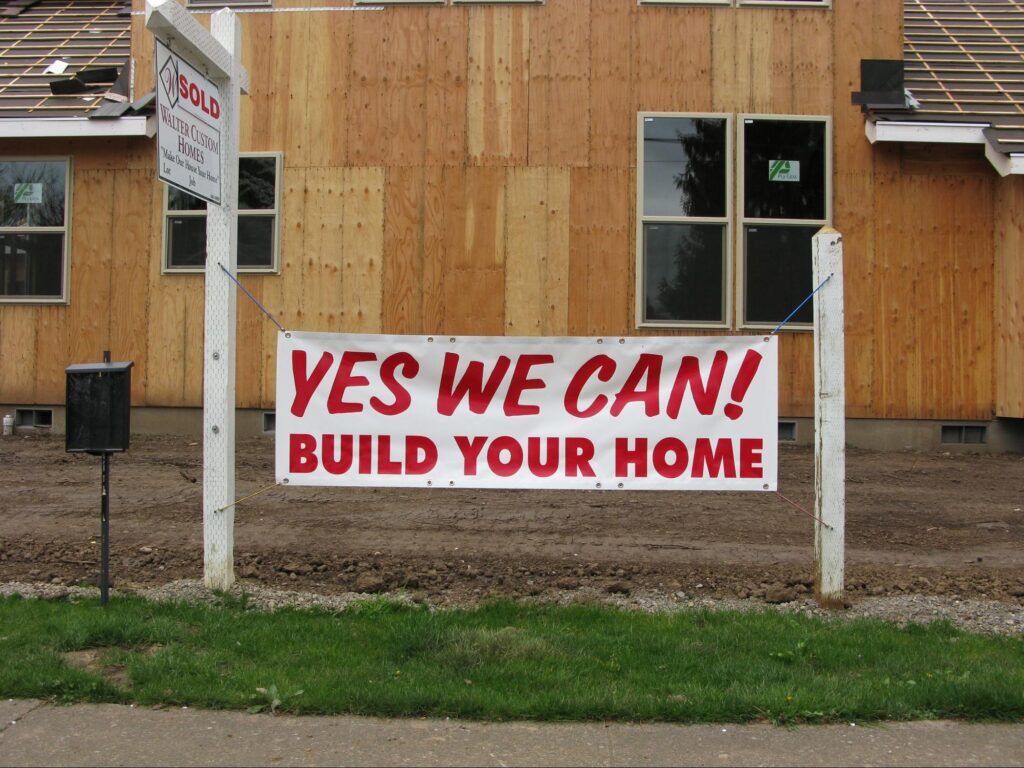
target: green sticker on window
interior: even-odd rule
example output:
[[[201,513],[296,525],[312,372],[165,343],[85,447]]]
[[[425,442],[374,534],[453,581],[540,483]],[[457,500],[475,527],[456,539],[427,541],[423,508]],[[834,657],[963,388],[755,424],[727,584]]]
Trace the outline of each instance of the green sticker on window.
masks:
[[[42,183],[14,183],[14,202],[17,204],[41,204],[43,201]]]
[[[769,180],[779,182],[800,182],[800,162],[789,160],[773,160],[769,162]]]

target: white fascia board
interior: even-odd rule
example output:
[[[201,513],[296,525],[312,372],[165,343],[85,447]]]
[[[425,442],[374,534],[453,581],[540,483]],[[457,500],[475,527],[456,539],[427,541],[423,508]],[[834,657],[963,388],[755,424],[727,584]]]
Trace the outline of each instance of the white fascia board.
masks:
[[[994,149],[991,144],[987,143],[985,151],[986,157],[999,173],[1002,177],[1024,174],[1024,154],[1004,154]]]
[[[872,144],[879,142],[912,142],[970,144],[987,144],[983,131],[990,126],[986,123],[957,124],[953,123],[898,122],[881,121],[875,122],[868,120],[865,124],[865,132],[868,139]]]
[[[72,118],[46,118],[0,119],[0,138],[107,137],[153,136],[154,132],[151,126],[151,120],[145,116],[131,116],[119,118],[106,119]]]
[[[865,133],[869,141],[873,144],[877,142],[918,142],[954,144],[984,144],[986,157],[1001,176],[1024,174],[1024,154],[1005,154],[997,151],[984,135],[984,130],[990,126],[986,123],[960,124],[941,123],[869,121],[865,122]]]

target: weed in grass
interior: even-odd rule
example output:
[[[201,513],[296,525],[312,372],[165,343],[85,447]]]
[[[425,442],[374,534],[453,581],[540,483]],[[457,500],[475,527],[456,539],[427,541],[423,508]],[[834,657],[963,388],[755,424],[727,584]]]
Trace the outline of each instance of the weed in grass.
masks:
[[[293,699],[297,698],[303,694],[304,690],[299,690],[289,694],[280,694],[275,683],[267,687],[260,687],[256,688],[256,694],[255,698],[261,699],[260,702],[247,708],[248,712],[253,714],[265,712],[276,715],[279,707],[288,699]]]
[[[237,595],[225,590],[213,590],[213,593],[218,600],[218,603],[221,607],[242,612],[248,610],[250,603],[250,595],[245,589],[241,589]]]

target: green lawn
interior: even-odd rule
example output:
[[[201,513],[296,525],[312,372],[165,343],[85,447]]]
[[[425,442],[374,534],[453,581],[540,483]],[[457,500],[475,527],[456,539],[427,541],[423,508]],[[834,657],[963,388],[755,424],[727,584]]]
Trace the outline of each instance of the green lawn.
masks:
[[[152,603],[132,598],[114,598],[104,611],[93,601],[0,600],[0,695],[10,697],[318,713],[453,716],[475,719],[725,721],[820,722],[854,720],[944,718],[1019,720],[1024,716],[1024,639],[970,635],[943,624],[902,629],[877,621],[828,622],[767,611],[749,614],[696,611],[651,615],[592,606],[566,607],[497,603],[473,610],[435,611],[372,599],[342,613],[296,611],[256,612],[234,599],[219,607]],[[96,649],[94,663],[84,670],[69,664],[67,652]]]

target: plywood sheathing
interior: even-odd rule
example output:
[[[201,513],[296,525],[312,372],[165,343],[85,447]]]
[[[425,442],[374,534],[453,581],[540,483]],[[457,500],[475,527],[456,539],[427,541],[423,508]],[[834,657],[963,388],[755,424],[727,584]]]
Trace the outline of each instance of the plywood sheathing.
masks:
[[[993,214],[1003,203],[991,174],[962,179],[965,163],[945,164],[866,143],[862,116],[848,96],[859,87],[860,58],[897,58],[902,46],[900,0],[841,0],[832,10],[639,6],[628,0],[552,1],[531,7],[458,6],[389,8],[383,12],[242,14],[253,93],[243,100],[242,149],[283,152],[280,276],[243,276],[243,282],[287,328],[414,333],[634,335],[636,111],[645,110],[832,114],[835,140],[834,221],[845,235],[850,415],[904,418],[987,418],[994,408],[994,374],[965,374],[961,361],[994,371],[993,319],[976,308],[991,306],[994,291]],[[64,365],[93,358],[102,348],[127,346],[137,359],[135,402],[140,405],[199,405],[202,367],[202,277],[160,274],[163,190],[153,181],[153,144],[143,141],[128,144],[45,142],[44,153],[73,153],[82,184],[120,199],[114,215],[99,212],[106,224],[77,226],[90,209],[76,193],[73,223],[71,304],[66,307],[0,307],[0,353],[18,363],[0,368],[0,401],[29,402],[55,398]],[[272,407],[277,330],[243,296],[239,299],[238,400],[245,407]],[[811,413],[811,352],[808,334],[784,334],[780,350],[781,412],[789,416]],[[134,40],[140,80],[153,67],[147,34]],[[125,316],[88,317],[87,309],[111,301],[128,308]],[[1011,345],[1020,325],[1001,324],[1001,343]],[[109,274],[132,269],[129,291]],[[19,142],[0,142],[0,152],[20,154]],[[73,341],[81,319],[89,337]],[[78,270],[80,258],[101,265]],[[73,346],[85,359],[65,359]],[[1007,235],[1002,253],[1017,247]]]

